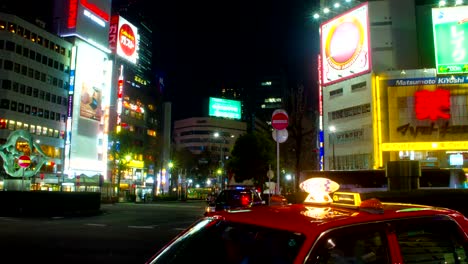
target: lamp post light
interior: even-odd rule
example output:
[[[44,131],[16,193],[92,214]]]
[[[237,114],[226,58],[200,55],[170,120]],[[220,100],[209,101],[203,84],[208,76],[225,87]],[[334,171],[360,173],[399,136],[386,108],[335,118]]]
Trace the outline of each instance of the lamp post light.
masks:
[[[336,165],[335,148],[335,137],[336,127],[332,125],[332,126],[329,127],[330,135],[330,140],[332,144],[332,162],[333,170],[336,170]]]
[[[226,137],[221,135],[219,132],[215,132],[214,135],[215,138],[222,138],[222,140],[220,140],[220,168],[218,171],[218,180],[220,189],[222,189],[224,185],[224,158],[225,160],[224,146],[227,142]],[[234,138],[235,137],[234,135],[230,135],[230,138]]]

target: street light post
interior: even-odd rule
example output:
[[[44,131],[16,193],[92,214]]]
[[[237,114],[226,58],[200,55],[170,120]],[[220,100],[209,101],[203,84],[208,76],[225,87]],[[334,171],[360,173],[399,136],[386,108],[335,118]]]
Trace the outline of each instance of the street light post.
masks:
[[[223,145],[227,144],[227,142],[226,137],[221,135],[219,132],[215,132],[214,135],[215,139],[216,138],[222,137],[222,140],[220,140],[220,167],[221,173],[218,174],[218,177],[220,177],[220,179],[218,179],[219,184],[220,182],[219,187],[222,189],[224,186],[224,172],[225,174],[224,165],[225,154],[224,151],[224,147]],[[234,135],[230,135],[230,138],[234,138],[235,137]]]
[[[335,149],[335,136],[336,128],[335,126],[331,126],[329,127],[330,135],[330,140],[332,143],[332,162],[333,170],[336,170],[336,166]]]

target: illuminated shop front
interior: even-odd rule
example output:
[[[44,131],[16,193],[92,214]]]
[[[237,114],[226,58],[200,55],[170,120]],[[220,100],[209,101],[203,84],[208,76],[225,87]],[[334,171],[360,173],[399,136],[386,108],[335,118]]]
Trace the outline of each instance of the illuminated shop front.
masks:
[[[436,76],[435,69],[427,70],[406,71],[403,76],[400,71],[386,74],[376,77],[375,104],[377,110],[373,116],[374,120],[374,131],[376,135],[374,145],[377,167],[383,167],[386,161],[403,160],[419,160],[422,167],[459,168],[467,166],[468,152],[468,78],[464,76]]]

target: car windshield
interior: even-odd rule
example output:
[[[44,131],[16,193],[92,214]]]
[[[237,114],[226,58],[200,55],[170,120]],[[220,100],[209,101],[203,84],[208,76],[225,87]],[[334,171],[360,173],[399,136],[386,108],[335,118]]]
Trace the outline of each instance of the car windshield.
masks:
[[[236,264],[247,263],[251,264],[260,263],[280,263],[282,264],[293,263],[296,256],[305,239],[304,235],[293,232],[262,227],[260,226],[237,223],[221,220],[214,218],[207,218],[200,221],[185,233],[177,238],[174,242],[166,248],[150,263],[154,264],[159,263],[169,264],[186,263],[221,263]]]

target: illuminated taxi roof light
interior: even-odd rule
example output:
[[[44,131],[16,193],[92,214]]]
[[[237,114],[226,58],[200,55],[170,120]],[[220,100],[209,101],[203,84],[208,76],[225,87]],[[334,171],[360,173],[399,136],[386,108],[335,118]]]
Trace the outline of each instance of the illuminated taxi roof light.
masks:
[[[331,180],[326,178],[322,178],[318,177],[319,178],[313,178],[306,180],[298,185],[301,189],[309,194],[304,201],[304,203],[323,204],[328,204],[332,202],[332,199],[329,194],[334,192],[339,189],[339,184]]]
[[[384,213],[383,205],[379,200],[375,198],[372,198],[361,202],[360,206],[359,207],[360,210],[365,211],[371,213],[377,213],[381,214]]]

